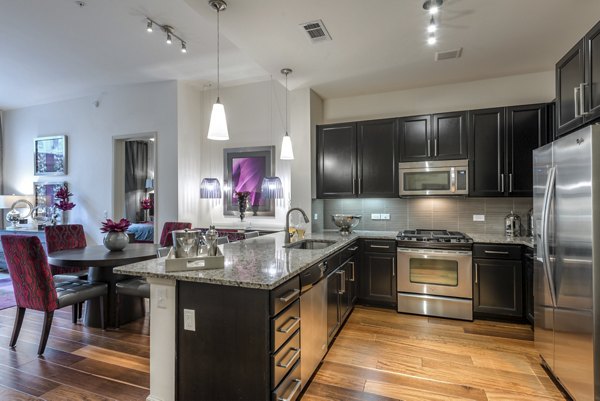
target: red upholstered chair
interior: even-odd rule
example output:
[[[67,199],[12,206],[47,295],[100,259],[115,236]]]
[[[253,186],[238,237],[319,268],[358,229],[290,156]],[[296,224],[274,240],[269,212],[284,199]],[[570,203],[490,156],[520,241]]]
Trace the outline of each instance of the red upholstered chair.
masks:
[[[39,238],[35,236],[3,235],[1,240],[14,290],[17,309],[12,335],[9,345],[14,348],[20,331],[26,309],[32,309],[45,312],[45,317],[38,351],[39,355],[43,354],[48,338],[55,309],[72,305],[75,313],[78,304],[86,300],[96,298],[100,298],[101,325],[104,329],[104,298],[107,294],[107,283],[90,283],[80,280],[55,282],[47,261],[47,257]]]
[[[165,222],[161,233],[160,244],[163,247],[168,247],[173,245],[172,237],[171,232],[176,230],[191,229],[191,223],[181,222]]]
[[[76,249],[83,248],[87,246],[84,230],[82,225],[78,224],[67,224],[63,225],[47,226],[45,228],[46,245],[48,253],[70,249]],[[82,270],[81,267],[65,267],[49,265],[53,275],[60,275],[60,278],[69,280],[78,279],[87,280],[87,270]]]

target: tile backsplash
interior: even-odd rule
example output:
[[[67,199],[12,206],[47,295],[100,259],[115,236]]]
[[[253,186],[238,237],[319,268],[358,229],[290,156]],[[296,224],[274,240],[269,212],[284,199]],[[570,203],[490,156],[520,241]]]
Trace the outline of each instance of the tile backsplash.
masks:
[[[374,230],[395,231],[420,228],[442,229],[477,234],[504,234],[504,218],[512,210],[521,217],[522,224],[525,225],[527,213],[532,206],[532,198],[411,198],[407,199],[337,199],[313,200],[313,214],[318,213],[318,220],[313,222],[312,231],[318,231],[322,229],[336,229],[329,215],[337,213],[358,214],[363,216],[356,229],[363,230]],[[390,220],[371,220],[371,214],[390,214]],[[473,221],[473,215],[485,215],[485,221]]]

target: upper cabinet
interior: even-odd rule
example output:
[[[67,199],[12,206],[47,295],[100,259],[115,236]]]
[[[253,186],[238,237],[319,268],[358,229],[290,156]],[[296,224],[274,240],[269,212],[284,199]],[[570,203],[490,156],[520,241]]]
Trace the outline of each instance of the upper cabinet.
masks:
[[[397,138],[398,126],[397,119],[387,119],[343,124],[336,124],[319,126],[317,132],[317,194],[319,198],[378,197],[397,197]]]
[[[547,142],[546,115],[546,104],[541,104],[530,105],[469,111],[470,172],[470,196],[532,196],[532,150]]]
[[[437,160],[467,159],[468,155],[467,148],[467,112],[452,112],[429,115],[400,118],[399,146],[400,150],[400,162],[406,162]]]
[[[566,54],[556,65],[556,124],[557,136],[561,136],[574,130],[587,123],[600,117],[600,22]]]

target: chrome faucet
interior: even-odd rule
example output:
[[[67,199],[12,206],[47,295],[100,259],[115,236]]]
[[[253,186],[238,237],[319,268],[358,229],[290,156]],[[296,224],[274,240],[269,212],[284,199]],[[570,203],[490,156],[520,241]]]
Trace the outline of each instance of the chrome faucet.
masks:
[[[303,216],[305,223],[309,223],[309,219],[305,212],[300,208],[292,208],[290,209],[289,209],[286,215],[285,236],[285,244],[289,244],[291,241],[291,235],[289,231],[289,219],[291,212],[295,210],[300,212]]]

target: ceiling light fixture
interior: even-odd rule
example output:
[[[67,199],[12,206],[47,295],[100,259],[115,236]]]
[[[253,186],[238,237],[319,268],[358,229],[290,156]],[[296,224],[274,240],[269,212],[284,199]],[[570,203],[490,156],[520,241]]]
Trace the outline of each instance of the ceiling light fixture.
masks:
[[[293,72],[291,68],[285,68],[281,70],[281,73],[285,75],[285,134],[282,140],[282,143],[280,157],[281,160],[293,160],[294,156],[291,139],[288,132],[288,75]]]
[[[437,40],[434,34],[432,34],[428,37],[427,42],[429,45],[433,45],[436,44]]]
[[[264,177],[262,182],[261,189],[261,197],[265,199],[283,199],[283,186],[281,181],[278,176],[274,176],[270,177]]]
[[[221,188],[220,181],[216,178],[204,178],[200,185],[200,198],[207,199],[217,199],[221,198]]]
[[[185,40],[179,36],[174,32],[176,30],[172,26],[168,25],[163,25],[148,17],[146,17],[146,31],[152,34],[154,26],[159,27],[161,31],[163,31],[166,35],[166,44],[171,45],[174,37],[181,43],[181,53],[187,53],[187,45]]]
[[[437,28],[437,26],[435,22],[433,15],[430,20],[430,22],[427,28],[427,30],[429,33],[433,33],[436,32]]]
[[[428,0],[424,2],[423,7],[426,11],[427,11],[432,15],[436,15],[439,11],[439,9],[443,3],[443,0]]]
[[[226,10],[228,4],[223,0],[209,0],[208,3],[217,13],[217,99],[213,106],[209,126],[208,135],[208,139],[215,140],[229,140],[228,130],[225,111],[223,104],[220,101],[220,27],[219,25],[220,21],[219,16],[220,12]]]

